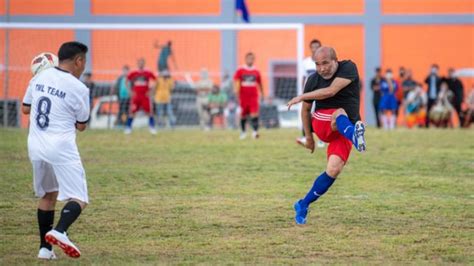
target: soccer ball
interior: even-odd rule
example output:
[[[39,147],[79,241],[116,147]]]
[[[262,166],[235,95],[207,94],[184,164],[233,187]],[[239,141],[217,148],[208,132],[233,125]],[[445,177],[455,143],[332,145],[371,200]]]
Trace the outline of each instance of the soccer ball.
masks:
[[[48,52],[44,52],[34,57],[31,63],[31,71],[33,75],[34,76],[44,70],[53,67],[58,66],[58,58],[55,54]]]

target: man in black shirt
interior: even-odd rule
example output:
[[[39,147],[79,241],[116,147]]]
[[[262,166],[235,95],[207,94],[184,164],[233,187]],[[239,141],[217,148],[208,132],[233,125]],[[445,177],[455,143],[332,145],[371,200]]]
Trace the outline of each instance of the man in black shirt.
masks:
[[[453,68],[449,68],[448,71],[448,77],[446,78],[446,82],[448,86],[449,90],[450,90],[454,93],[453,105],[457,113],[459,119],[461,122],[461,118],[460,116],[462,109],[461,111],[461,106],[464,99],[464,89],[461,80],[456,77],[455,72]]]
[[[293,205],[296,212],[295,220],[297,224],[305,224],[308,207],[328,190],[342,170],[348,159],[353,144],[360,153],[366,150],[364,135],[366,129],[360,119],[359,111],[360,97],[360,86],[359,77],[356,65],[350,60],[338,61],[335,50],[329,47],[322,47],[317,50],[315,55],[317,68],[317,73],[309,77],[305,87],[304,94],[297,96],[288,102],[288,107],[303,101],[301,116],[307,140],[306,148],[314,152],[314,140],[310,130],[311,125],[320,140],[329,143],[327,151],[327,169],[315,181],[313,186],[306,196]],[[317,100],[316,109],[311,118],[311,105]]]
[[[376,73],[375,77],[371,80],[371,88],[373,92],[373,105],[376,119],[377,127],[380,128],[381,126],[379,112],[379,105],[381,97],[381,93],[380,86],[381,83],[384,79],[382,75],[381,69],[382,68],[378,67],[376,69]]]

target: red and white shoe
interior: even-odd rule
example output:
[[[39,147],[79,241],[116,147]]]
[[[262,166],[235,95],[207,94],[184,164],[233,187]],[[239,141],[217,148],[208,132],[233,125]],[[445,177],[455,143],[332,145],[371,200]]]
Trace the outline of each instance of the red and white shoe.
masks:
[[[48,260],[53,260],[57,259],[57,258],[53,250],[48,250],[48,249],[44,247],[39,250],[38,257],[39,259]]]
[[[260,136],[258,132],[257,131],[253,131],[252,135],[253,139],[258,139]]]
[[[64,252],[67,255],[72,258],[79,258],[81,255],[80,251],[69,239],[66,234],[67,233],[61,233],[53,229],[53,230],[49,231],[45,236],[45,240],[52,245],[56,245],[60,247]]]
[[[304,137],[300,137],[296,139],[296,143],[304,147],[306,146],[306,137],[302,136]]]

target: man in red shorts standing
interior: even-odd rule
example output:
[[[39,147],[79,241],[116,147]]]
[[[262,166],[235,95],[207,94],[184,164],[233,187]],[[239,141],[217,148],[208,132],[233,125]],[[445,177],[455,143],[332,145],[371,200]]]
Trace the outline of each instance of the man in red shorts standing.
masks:
[[[245,57],[245,66],[239,68],[236,72],[234,76],[236,94],[239,95],[241,114],[241,118],[240,122],[241,126],[241,132],[240,139],[246,139],[246,127],[247,117],[249,117],[253,131],[252,135],[255,139],[259,137],[258,131],[259,123],[259,101],[263,96],[263,89],[260,72],[253,66],[255,59],[254,53],[248,52]]]
[[[366,147],[364,136],[365,126],[360,120],[359,110],[360,98],[359,90],[360,88],[359,77],[356,65],[350,60],[338,61],[335,50],[329,47],[321,47],[316,52],[315,56],[317,69],[317,73],[309,77],[305,87],[304,94],[297,96],[288,102],[288,108],[297,103],[303,102],[301,115],[307,140],[305,147],[313,152],[315,145],[310,129],[311,125],[319,139],[329,144],[327,150],[327,164],[326,171],[316,178],[313,186],[305,197],[297,201],[294,205],[296,213],[295,220],[297,224],[305,224],[309,205],[315,201],[327,191],[341,172],[348,159],[353,144],[359,152],[365,151]],[[311,114],[311,107],[315,100],[317,101],[315,113]]]
[[[131,83],[132,92],[130,112],[129,118],[128,118],[124,134],[130,134],[132,130],[132,123],[136,113],[138,111],[141,109],[149,115],[149,126],[151,134],[156,134],[154,115],[152,111],[152,103],[150,99],[150,88],[152,87],[151,80],[156,80],[155,75],[150,71],[145,69],[145,59],[141,58],[137,61],[138,70],[133,71],[128,74],[127,79]]]

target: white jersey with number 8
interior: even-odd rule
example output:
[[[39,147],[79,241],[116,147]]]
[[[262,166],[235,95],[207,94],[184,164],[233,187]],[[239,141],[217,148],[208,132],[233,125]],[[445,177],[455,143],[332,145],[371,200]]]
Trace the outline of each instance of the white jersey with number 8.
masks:
[[[76,143],[76,123],[86,123],[90,116],[89,90],[84,84],[70,73],[58,68],[51,68],[43,71],[36,76],[31,80],[23,100],[23,105],[31,106],[28,142],[28,149],[30,160],[35,161],[44,161],[53,165],[63,165],[81,162]]]

